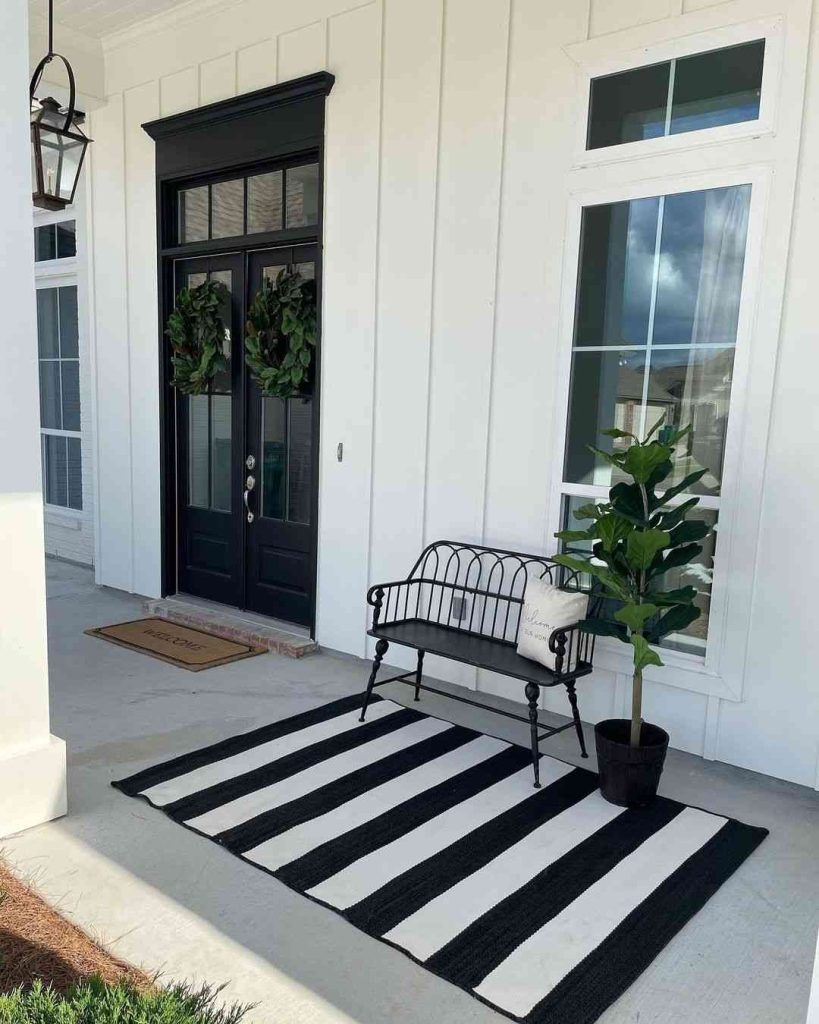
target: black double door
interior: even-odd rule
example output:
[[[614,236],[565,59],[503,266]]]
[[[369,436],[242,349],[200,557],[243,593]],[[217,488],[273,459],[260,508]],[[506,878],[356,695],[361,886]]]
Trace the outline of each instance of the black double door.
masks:
[[[207,395],[176,396],[177,587],[179,591],[311,627],[314,613],[316,548],[318,409],[318,386],[312,396],[283,399],[264,396],[249,374],[244,359],[244,328],[248,306],[266,278],[274,280],[283,266],[296,265],[304,277],[316,276],[316,246],[301,246],[178,259],[173,266],[175,291],[213,279],[225,285],[227,296],[222,316],[226,327],[225,349],[229,356],[229,369],[215,379]]]

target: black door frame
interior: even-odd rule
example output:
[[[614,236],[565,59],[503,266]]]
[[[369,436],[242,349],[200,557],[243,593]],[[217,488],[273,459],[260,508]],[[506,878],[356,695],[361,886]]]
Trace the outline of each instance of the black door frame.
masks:
[[[237,237],[181,246],[176,244],[175,197],[181,183],[197,184],[246,173],[255,173],[311,155],[319,166],[319,193],[318,226],[308,234],[300,229],[253,236],[253,250],[303,243],[316,244],[316,273],[319,290],[323,279],[322,265],[325,101],[333,86],[334,75],[322,72],[142,125],[156,145],[158,316],[158,382],[160,397],[160,476],[162,596],[177,592],[176,394],[170,384],[170,364],[165,333],[166,319],[174,304],[174,258],[237,251]],[[318,529],[318,484],[313,489],[313,579],[310,633],[315,636]],[[321,395],[321,358],[316,353],[315,395]],[[319,471],[319,430],[314,438],[314,463],[317,480]],[[318,334],[321,339],[321,301],[318,305]],[[245,235],[241,249],[249,249]]]

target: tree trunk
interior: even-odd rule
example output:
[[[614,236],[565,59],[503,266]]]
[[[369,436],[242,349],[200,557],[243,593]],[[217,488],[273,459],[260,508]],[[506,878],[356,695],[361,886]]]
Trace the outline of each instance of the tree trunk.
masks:
[[[642,670],[640,669],[634,671],[633,679],[630,745],[633,747],[639,746],[640,742],[642,718],[641,716],[642,694]]]

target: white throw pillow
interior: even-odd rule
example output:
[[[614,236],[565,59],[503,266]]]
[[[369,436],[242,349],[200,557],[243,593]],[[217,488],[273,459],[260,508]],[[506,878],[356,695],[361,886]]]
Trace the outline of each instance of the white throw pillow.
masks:
[[[555,656],[549,649],[549,638],[556,629],[574,624],[586,616],[589,594],[562,590],[542,579],[530,577],[526,585],[518,635],[517,654],[533,660],[551,669],[555,670]]]

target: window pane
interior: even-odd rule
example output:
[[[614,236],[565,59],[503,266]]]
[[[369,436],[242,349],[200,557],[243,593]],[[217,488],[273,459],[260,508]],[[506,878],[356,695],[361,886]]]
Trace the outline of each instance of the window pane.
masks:
[[[254,176],[247,178],[247,234],[269,231],[277,231],[282,229],[283,197],[283,172],[275,172]]]
[[[665,198],[653,339],[653,344],[733,344],[736,340],[751,190],[750,184],[732,187],[672,195]]]
[[[43,472],[45,500],[47,504],[66,507],[68,503],[66,463],[66,438],[61,436],[43,435]]]
[[[39,367],[40,373],[40,415],[41,427],[56,429],[62,429],[62,423],[60,403],[60,361],[54,360],[52,361],[40,361]]]
[[[670,132],[673,134],[758,119],[759,114],[765,43],[763,39],[753,42],[681,59],[676,64]]]
[[[179,220],[179,240],[180,244],[206,240],[208,236],[208,186],[199,187],[180,191],[178,198]]]
[[[79,376],[79,364],[77,360],[61,361],[62,407],[62,426],[64,430],[80,431],[81,427],[80,408]]]
[[[264,397],[262,401],[262,516],[269,518],[283,520],[285,516],[286,458],[286,401],[280,398]]]
[[[211,191],[212,214],[211,237],[218,238],[244,235],[244,180],[240,178],[213,184]]]
[[[591,84],[590,119],[587,149],[593,149],[652,138],[664,135],[668,95],[670,64],[664,63],[595,79]]]
[[[59,356],[58,316],[57,309],[58,288],[37,289],[38,350],[40,358],[55,358]]]
[[[77,286],[59,288],[59,321],[60,343],[60,354],[62,358],[78,358],[78,324],[77,301]]]
[[[651,352],[648,405],[646,424],[651,425],[665,413],[665,423],[680,427],[692,424],[693,436],[688,438],[685,452],[678,449],[679,458],[673,476],[669,477],[669,485],[678,482],[689,473],[705,468],[709,472],[691,489],[692,493],[719,494],[730,401],[734,354],[734,347],[711,349],[655,349]]]
[[[75,221],[66,221],[56,224],[56,233],[57,239],[56,252],[57,258],[66,258],[76,256],[76,226]]]
[[[79,510],[83,509],[82,492],[82,473],[81,444],[79,438],[66,438],[67,448],[67,503],[68,507]]]
[[[313,163],[297,167],[288,168],[286,172],[286,227],[291,228],[318,224],[318,163]]]
[[[659,199],[655,197],[585,208],[583,212],[579,293],[574,344],[584,346],[645,344],[648,335],[659,204]]]
[[[211,419],[211,507],[223,511],[231,511],[231,431],[232,399],[230,395],[212,395],[210,411]]]
[[[57,253],[55,225],[43,225],[35,228],[34,232],[35,242],[35,262],[55,259]]]
[[[612,438],[601,437],[601,431],[615,425],[625,431],[639,433],[645,374],[646,352],[618,351],[576,352],[574,356],[565,461],[565,481],[609,487],[625,477],[587,449],[589,444],[607,451],[612,452]]]
[[[188,502],[191,506],[205,508],[209,507],[209,451],[208,436],[209,414],[209,396],[205,395],[188,396]]]
[[[312,399],[291,399],[287,402],[289,409],[288,465],[288,520],[295,523],[310,524],[311,485],[312,425],[313,406]]]

